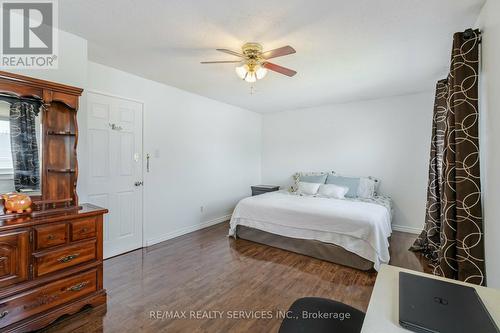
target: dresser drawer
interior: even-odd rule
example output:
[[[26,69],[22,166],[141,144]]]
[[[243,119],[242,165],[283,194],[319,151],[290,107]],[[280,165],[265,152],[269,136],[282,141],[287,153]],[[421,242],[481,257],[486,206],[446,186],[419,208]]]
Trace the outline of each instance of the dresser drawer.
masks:
[[[36,239],[36,249],[38,250],[48,248],[54,246],[61,245],[67,243],[67,223],[60,223],[56,224],[37,227],[35,227]]]
[[[14,296],[6,299],[0,300],[0,328],[4,327],[8,325],[59,305],[97,291],[97,270],[92,270],[84,273],[57,281],[35,289]]]
[[[22,229],[18,230],[0,233],[0,289],[8,286],[28,280],[29,276],[29,271],[28,269],[30,256],[29,239],[29,229]]]
[[[76,220],[71,223],[71,237],[72,241],[75,241],[85,239],[92,238],[96,236],[96,217],[87,218]]]
[[[35,263],[34,274],[38,277],[44,275],[85,262],[95,260],[96,258],[96,240],[92,240],[86,242],[73,245],[70,245],[60,249],[40,252],[33,254]]]

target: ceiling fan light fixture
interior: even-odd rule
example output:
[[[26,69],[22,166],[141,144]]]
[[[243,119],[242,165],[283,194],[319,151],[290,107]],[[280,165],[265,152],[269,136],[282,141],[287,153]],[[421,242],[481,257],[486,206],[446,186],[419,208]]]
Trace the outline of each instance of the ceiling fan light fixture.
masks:
[[[263,79],[266,75],[268,71],[265,67],[259,65],[255,73],[256,77],[258,80]]]
[[[268,51],[263,52],[261,44],[257,43],[247,43],[242,46],[242,52],[237,52],[226,49],[217,49],[215,50],[241,58],[237,60],[205,61],[200,63],[205,64],[236,63],[235,72],[239,78],[249,83],[253,83],[266,77],[269,70],[292,78],[297,72],[293,70],[268,61],[270,59],[284,56],[296,53],[296,51],[289,45]]]
[[[246,76],[248,72],[248,66],[245,64],[238,66],[235,69],[236,74],[237,74],[240,79],[245,79]]]
[[[249,83],[253,83],[257,81],[257,80],[255,72],[247,72],[247,75],[245,77],[245,81]]]

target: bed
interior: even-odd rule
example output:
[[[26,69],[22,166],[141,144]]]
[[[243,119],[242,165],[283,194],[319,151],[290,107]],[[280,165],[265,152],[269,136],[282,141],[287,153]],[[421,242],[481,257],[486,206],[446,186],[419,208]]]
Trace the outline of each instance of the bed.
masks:
[[[245,239],[303,254],[363,270],[378,269],[382,263],[388,263],[390,258],[389,253],[389,238],[392,232],[391,227],[392,210],[390,198],[383,196],[376,196],[372,198],[352,198],[338,199],[299,195],[285,191],[277,191],[243,199],[237,204],[230,222],[229,236]]]

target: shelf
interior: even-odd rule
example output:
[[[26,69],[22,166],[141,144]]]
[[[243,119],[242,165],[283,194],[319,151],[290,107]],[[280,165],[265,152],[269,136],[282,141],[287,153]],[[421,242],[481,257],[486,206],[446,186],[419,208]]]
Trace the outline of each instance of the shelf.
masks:
[[[59,173],[74,173],[77,171],[74,169],[52,169],[50,168],[46,171],[50,172]]]
[[[63,136],[76,136],[76,134],[74,133],[63,131],[50,131],[49,130],[48,135]]]
[[[64,203],[71,202],[74,200],[71,198],[63,198],[65,199],[49,200],[43,200],[33,201],[33,204],[37,205],[37,206],[45,204],[51,204]]]

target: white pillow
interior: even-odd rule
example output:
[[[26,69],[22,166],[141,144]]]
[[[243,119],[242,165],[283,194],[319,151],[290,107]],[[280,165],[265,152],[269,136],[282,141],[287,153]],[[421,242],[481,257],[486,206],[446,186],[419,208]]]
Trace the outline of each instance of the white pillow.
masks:
[[[343,199],[348,191],[350,191],[348,187],[339,186],[334,184],[322,184],[319,188],[318,195],[319,195],[330,198]]]
[[[315,183],[299,182],[298,185],[298,193],[300,194],[311,195],[315,195],[318,191],[319,187],[323,184]]]
[[[377,183],[375,179],[367,177],[361,177],[360,180],[357,192],[357,196],[361,198],[373,198],[376,192],[376,183]]]

